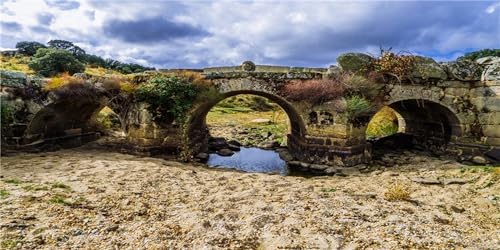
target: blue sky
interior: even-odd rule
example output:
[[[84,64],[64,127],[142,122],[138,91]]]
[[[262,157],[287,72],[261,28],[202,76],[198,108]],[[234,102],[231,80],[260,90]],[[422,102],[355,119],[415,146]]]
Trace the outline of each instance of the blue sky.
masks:
[[[452,60],[466,52],[486,48],[500,48],[500,1],[290,1],[176,1],[154,0],[147,1],[121,0],[1,0],[0,5],[1,49],[13,48],[17,42],[24,40],[46,42],[52,39],[62,39],[72,41],[90,53],[127,62],[132,62],[162,68],[191,68],[227,65],[237,65],[248,59],[260,64],[325,67],[335,63],[335,58],[341,53],[351,51],[364,52],[378,55],[381,46],[386,49],[392,47],[395,52],[408,51],[414,54],[431,56],[439,61]]]

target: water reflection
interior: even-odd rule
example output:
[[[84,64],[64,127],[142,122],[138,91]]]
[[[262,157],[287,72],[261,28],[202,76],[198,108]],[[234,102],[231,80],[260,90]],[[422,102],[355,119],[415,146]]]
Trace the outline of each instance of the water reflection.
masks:
[[[247,172],[254,172],[277,173],[281,175],[287,175],[286,165],[285,161],[282,160],[277,152],[269,150],[265,150],[258,148],[244,148],[243,146],[239,152],[235,152],[232,156],[228,156],[224,157],[216,154],[210,154],[207,164],[212,167],[221,168],[231,168],[241,170]]]

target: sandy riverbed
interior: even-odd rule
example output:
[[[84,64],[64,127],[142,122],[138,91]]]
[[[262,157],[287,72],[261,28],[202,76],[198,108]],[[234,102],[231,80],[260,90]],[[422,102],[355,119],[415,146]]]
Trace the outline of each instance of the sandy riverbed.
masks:
[[[2,248],[34,249],[228,249],[357,249],[446,248],[497,249],[500,244],[500,190],[498,169],[466,168],[458,163],[421,157],[409,164],[380,171],[341,177],[337,176],[308,178],[262,174],[252,174],[210,169],[190,164],[80,148],[47,153],[2,157],[0,179],[0,236]],[[388,187],[395,182],[407,186],[411,192],[409,201],[388,201],[383,197]],[[465,184],[427,185],[411,181],[415,177],[442,179],[447,178],[460,178],[469,182]]]

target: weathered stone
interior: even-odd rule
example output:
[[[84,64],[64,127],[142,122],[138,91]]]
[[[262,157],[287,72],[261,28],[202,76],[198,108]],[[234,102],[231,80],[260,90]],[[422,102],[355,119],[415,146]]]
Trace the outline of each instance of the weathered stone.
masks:
[[[208,161],[209,155],[206,153],[205,153],[201,152],[203,153],[198,153],[195,157],[201,161],[201,162],[205,162]]]
[[[495,137],[500,138],[500,124],[497,124],[493,125],[483,125],[482,128],[483,135],[489,137]]]
[[[476,110],[483,111],[481,110],[486,110],[490,112],[494,111],[496,112],[500,111],[500,98],[495,96],[496,97],[485,97],[471,98],[470,101],[476,108]]]
[[[217,154],[221,156],[230,156],[234,154],[235,153],[231,150],[226,148],[222,149],[221,148],[218,152],[217,150]]]
[[[481,74],[483,70],[482,66],[473,61],[463,59],[465,60],[459,60],[449,63],[445,64],[448,73],[450,78],[463,81],[475,81],[481,79]]]
[[[497,62],[490,65],[485,66],[485,68],[481,76],[481,81],[499,81],[500,79],[500,62]]]
[[[478,64],[483,65],[493,64],[496,63],[500,63],[500,57],[490,56],[486,56],[488,57],[483,57],[478,59],[477,58],[475,62]]]
[[[6,86],[16,88],[21,88],[25,86],[27,82],[27,77],[24,73],[12,71],[2,70],[0,70],[0,80],[1,86]]]
[[[309,166],[311,169],[320,170],[324,170],[328,168],[330,166],[326,165],[316,164],[312,164]]]
[[[491,149],[485,153],[485,157],[486,156],[493,160],[497,162],[500,162],[500,148],[493,148]]]
[[[414,65],[411,72],[410,76],[414,78],[427,79],[438,79],[445,80],[447,79],[447,75],[446,73],[440,65],[431,58],[418,56],[414,56]]]
[[[446,178],[448,179],[443,179],[442,181],[444,185],[458,184],[461,185],[468,183],[468,181],[464,179],[458,178]]]
[[[431,178],[422,178],[414,177],[416,178],[411,178],[411,180],[417,183],[429,185],[437,185],[442,183],[439,180]]]
[[[487,161],[484,157],[480,156],[475,156],[470,160],[474,163],[483,165],[488,163],[488,159]]]
[[[263,124],[270,123],[271,123],[271,120],[270,119],[262,118],[259,118],[251,120],[252,123],[256,123],[260,124],[265,123]]]
[[[357,72],[355,71],[365,70],[369,69],[371,65],[374,61],[375,59],[372,57],[366,54],[360,53],[344,53],[337,57],[337,62],[340,66],[342,70],[346,71],[350,71]]]

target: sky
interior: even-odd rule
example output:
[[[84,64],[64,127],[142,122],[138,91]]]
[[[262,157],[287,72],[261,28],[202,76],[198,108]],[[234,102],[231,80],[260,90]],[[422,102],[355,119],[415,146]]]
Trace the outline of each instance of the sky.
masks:
[[[5,49],[14,48],[18,41],[36,41],[44,43],[56,38],[71,41],[90,53],[131,63],[137,63],[158,68],[196,68],[238,65],[247,60],[260,64],[318,67],[326,67],[336,63],[336,56],[346,52],[362,52],[377,56],[381,48],[433,57],[436,61],[450,61],[467,52],[487,48],[500,48],[500,1],[304,1],[225,1],[103,0],[0,0],[0,48]]]

